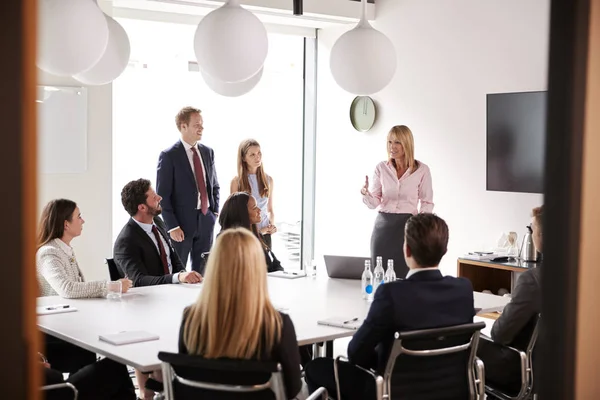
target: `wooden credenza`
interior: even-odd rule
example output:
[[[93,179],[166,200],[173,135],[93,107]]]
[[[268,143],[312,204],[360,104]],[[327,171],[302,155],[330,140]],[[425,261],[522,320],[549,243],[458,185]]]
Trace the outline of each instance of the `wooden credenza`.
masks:
[[[537,267],[538,263],[517,261],[515,262],[501,262],[474,260],[460,257],[457,261],[457,276],[468,278],[472,283],[474,291],[490,290],[494,294],[498,294],[498,289],[505,288],[511,293],[519,274],[531,268]]]

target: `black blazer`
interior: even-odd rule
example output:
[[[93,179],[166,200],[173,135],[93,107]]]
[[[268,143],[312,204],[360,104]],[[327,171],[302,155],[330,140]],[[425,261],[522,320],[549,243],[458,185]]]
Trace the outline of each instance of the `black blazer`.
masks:
[[[132,281],[134,287],[155,285],[172,283],[173,274],[186,270],[185,269],[177,254],[171,245],[167,234],[164,227],[164,223],[161,218],[155,217],[154,221],[159,231],[169,246],[172,269],[172,274],[165,275],[162,262],[157,247],[144,230],[134,221],[131,218],[123,228],[115,241],[113,252],[113,257],[116,264]]]
[[[474,310],[473,288],[471,282],[465,278],[443,277],[440,271],[429,270],[416,273],[407,279],[381,285],[377,290],[368,314],[363,324],[356,332],[348,346],[348,357],[354,363],[383,372],[393,344],[395,332],[459,325],[473,322]]]
[[[160,153],[157,168],[157,178],[156,191],[161,197],[162,214],[168,230],[179,226],[187,236],[196,230],[198,195],[197,184],[184,147],[181,141],[177,141],[172,147]],[[214,213],[219,213],[220,186],[217,178],[214,161],[214,151],[210,148],[201,144],[197,144],[205,170],[209,208]]]
[[[254,360],[265,361],[272,361],[280,363],[282,367],[284,384],[287,398],[292,399],[300,392],[302,385],[301,378],[299,349],[294,326],[289,316],[280,312],[282,323],[282,329],[279,343],[272,349],[268,351],[263,350],[263,354],[257,354]],[[185,309],[179,335],[179,344],[178,342],[179,353],[189,354],[184,342],[184,326],[188,313]],[[244,338],[239,338],[239,340],[244,340]]]

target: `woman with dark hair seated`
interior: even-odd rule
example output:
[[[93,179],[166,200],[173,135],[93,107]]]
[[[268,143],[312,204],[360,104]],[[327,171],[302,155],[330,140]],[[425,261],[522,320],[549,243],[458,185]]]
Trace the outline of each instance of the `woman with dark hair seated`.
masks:
[[[256,225],[261,222],[261,211],[257,204],[256,199],[251,195],[245,192],[237,192],[231,194],[223,206],[219,218],[219,222],[222,231],[232,228],[242,227],[248,229],[253,232],[260,242],[264,252],[266,261],[267,272],[283,271],[282,265],[262,238],[262,237]]]

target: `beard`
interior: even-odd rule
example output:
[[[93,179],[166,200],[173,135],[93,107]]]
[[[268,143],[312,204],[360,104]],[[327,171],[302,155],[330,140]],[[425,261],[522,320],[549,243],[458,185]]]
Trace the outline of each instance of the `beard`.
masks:
[[[146,206],[148,207],[148,214],[152,215],[154,217],[158,216],[161,214],[162,210],[163,209],[159,206],[156,208],[150,206]]]

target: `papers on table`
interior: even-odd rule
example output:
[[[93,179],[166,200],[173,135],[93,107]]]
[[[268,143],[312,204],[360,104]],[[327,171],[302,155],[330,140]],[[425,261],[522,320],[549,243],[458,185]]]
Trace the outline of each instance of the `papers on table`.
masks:
[[[333,317],[317,321],[317,324],[330,326],[348,329],[353,330],[357,330],[362,324],[363,320],[357,317]]]
[[[275,277],[289,279],[295,279],[304,277],[307,275],[303,272],[298,272],[280,271],[277,271],[273,272],[266,274],[271,277]]]
[[[77,311],[77,308],[71,306],[67,304],[53,304],[55,305],[40,306],[36,308],[37,315],[43,315],[52,314],[65,313]]]
[[[115,345],[122,345],[143,342],[147,341],[158,340],[160,336],[144,331],[124,331],[119,333],[100,335],[99,339],[108,343]]]

